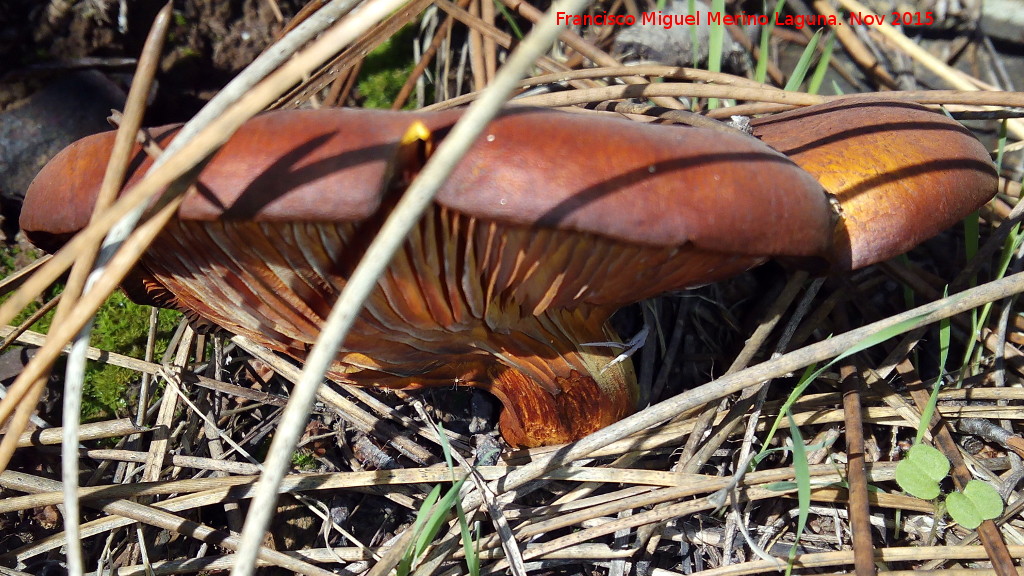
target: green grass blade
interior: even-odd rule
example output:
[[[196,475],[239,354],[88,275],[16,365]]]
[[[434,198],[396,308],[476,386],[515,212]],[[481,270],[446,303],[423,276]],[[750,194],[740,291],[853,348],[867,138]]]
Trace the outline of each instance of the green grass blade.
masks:
[[[447,467],[448,467],[452,474],[452,482],[456,481],[454,470],[454,464],[451,452],[451,448],[446,435],[443,426],[439,421],[434,426],[438,434],[440,443]]]
[[[425,552],[447,520],[449,512],[455,507],[460,490],[466,478],[464,478],[454,483],[451,487],[433,508],[434,512],[430,514],[423,526],[423,531],[417,534],[415,549],[415,557],[419,557]]]
[[[453,484],[445,494],[441,496],[441,486],[435,486],[421,506],[413,526],[414,540],[405,553],[402,560],[396,568],[397,576],[406,576],[410,571],[417,558],[421,558],[446,522],[450,512],[454,509],[460,514],[460,523],[465,523],[465,516],[462,512],[459,500],[459,493],[468,476],[456,480],[454,465],[449,444],[443,426],[435,424],[439,439],[449,470],[452,474]],[[468,522],[466,530],[468,534]]]
[[[935,410],[937,406],[938,396],[946,371],[951,339],[951,320],[947,318],[940,321],[939,328],[939,372],[932,389],[928,403],[922,411],[921,421],[918,427],[915,439],[915,444],[920,444],[929,427]],[[948,296],[948,287],[944,290],[943,297]]]
[[[755,80],[764,83],[767,76],[767,67],[770,60],[769,55],[769,46],[770,40],[775,24],[777,14],[781,13],[785,4],[785,0],[778,0],[772,13],[771,13],[768,26],[762,30],[759,49],[759,57],[755,73]]]
[[[496,7],[509,26],[512,31],[513,36],[519,40],[522,40],[524,36],[515,19],[504,5],[503,3],[498,0],[493,0]]]
[[[928,403],[922,411],[921,421],[916,433],[915,444],[920,444],[930,425],[931,420],[937,405],[938,395],[945,377],[951,339],[951,321],[947,318],[940,321],[939,326],[939,373],[933,386]],[[948,287],[944,290],[943,297],[948,297]]]
[[[1006,240],[994,273],[995,279],[1001,279],[1005,276],[1013,256],[1018,250],[1024,238],[1020,230],[1019,222],[1013,228]],[[977,334],[981,326],[986,325],[992,308],[992,302],[982,307],[980,313],[974,309],[972,316],[972,334]],[[961,376],[967,375],[967,368],[971,363],[978,340],[977,338],[970,338],[962,365]]]
[[[1020,224],[1016,224],[1006,240],[995,274],[996,280],[1004,277],[1009,264],[1021,241]],[[964,221],[965,233],[965,249],[969,259],[977,250],[979,233],[978,228],[978,215],[975,211]],[[1000,171],[1007,138],[1007,123],[1005,119],[1001,124],[997,145],[996,168]],[[977,334],[980,327],[986,323],[991,304],[984,306],[980,314],[977,310],[972,310],[972,334]],[[967,375],[967,368],[970,364],[974,354],[977,338],[969,338],[961,366],[961,378]],[[976,286],[976,278],[972,277],[970,281],[970,286]]]
[[[794,475],[797,483],[798,507],[798,522],[795,540],[790,550],[787,566],[787,575],[791,573],[800,539],[805,529],[810,507],[811,495],[810,470],[803,439],[799,429],[794,421],[791,413],[787,409],[786,414],[788,419],[792,442]]]
[[[835,38],[835,34],[829,34],[823,50],[823,53],[817,64],[814,72],[808,84],[808,93],[813,94],[817,94],[828,70],[833,51]]]
[[[825,367],[830,366],[852,355],[860,352],[883,342],[910,330],[910,328],[920,321],[921,316],[916,316],[892,326],[889,329],[880,331],[862,340],[838,356]]]
[[[460,527],[461,536],[467,569],[470,576],[478,576],[480,572],[480,561],[475,544],[476,540],[474,539],[470,530],[465,512],[460,502],[456,499],[456,511]]]
[[[817,45],[823,31],[819,29],[812,37],[802,54],[790,78],[785,87],[786,91],[797,91],[803,82],[810,67],[810,64],[815,52]]]
[[[720,72],[721,68],[723,51],[723,44],[725,31],[724,24],[720,20],[716,23],[710,23],[709,42],[708,70],[712,72]],[[712,0],[711,9],[711,13],[722,15],[725,13],[725,0]],[[716,109],[719,105],[719,101],[716,97],[708,100],[708,109]]]
[[[435,427],[439,435],[439,440],[446,463],[452,474],[454,485],[452,489],[454,493],[454,505],[459,523],[462,542],[466,557],[467,568],[471,576],[477,576],[480,571],[480,562],[465,512],[458,497],[458,493],[465,478],[461,480],[456,480],[451,448],[442,424],[438,422]]]
[[[778,415],[769,430],[762,444],[762,448],[752,461],[754,463],[758,462],[766,456],[769,450],[769,446],[781,423],[782,418],[802,395],[811,382],[813,382],[828,366],[817,369],[813,366],[808,366],[780,410]]]
[[[414,534],[421,535],[424,526],[426,525],[428,516],[431,512],[441,493],[441,486],[439,485],[434,487],[425,499],[418,512],[412,528]],[[417,543],[413,542],[406,550],[402,559],[396,567],[396,573],[400,576],[407,576],[410,572],[413,563],[418,556],[417,551]]]
[[[699,36],[694,29],[690,35],[691,43],[691,50],[692,62],[691,64],[695,69],[698,65],[699,43]],[[688,0],[688,14],[692,16],[697,13],[696,0]],[[663,9],[664,0],[659,0],[659,10]]]
[[[903,296],[906,309],[911,309],[916,307],[915,302],[916,302],[915,293],[912,287],[906,284],[903,284]],[[907,255],[908,254],[903,254],[896,257],[900,263],[909,267],[911,266],[911,262]]]
[[[951,340],[951,325],[948,317],[940,321],[939,339],[940,345],[940,375],[945,374]],[[944,292],[944,297],[948,296],[948,287]]]
[[[907,331],[919,321],[919,316],[904,321],[865,338],[817,370],[812,367],[808,367],[781,408],[763,443],[763,447],[758,456],[764,454],[774,435],[781,423],[782,418],[788,413],[793,405],[800,397],[809,385],[826,370],[843,359],[894,337]]]
[[[1007,140],[1007,124],[1008,120],[1004,119],[1001,123],[997,145],[997,150],[996,163],[997,171],[1001,171],[1002,164]]]

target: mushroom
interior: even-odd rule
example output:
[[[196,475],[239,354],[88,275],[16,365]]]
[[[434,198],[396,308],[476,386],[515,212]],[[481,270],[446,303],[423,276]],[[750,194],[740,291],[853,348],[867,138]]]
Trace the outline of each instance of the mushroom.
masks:
[[[512,446],[534,446],[572,441],[626,416],[637,408],[636,380],[630,361],[612,362],[620,351],[599,343],[619,340],[606,321],[621,306],[668,291],[722,280],[774,257],[821,263],[830,256],[835,215],[815,178],[769,147],[748,136],[518,108],[497,118],[460,164],[379,281],[328,375],[339,382],[399,389],[456,385],[475,386],[490,391],[502,401],[501,432]],[[413,121],[421,121],[437,139],[443,138],[459,113],[412,113],[327,109],[265,113],[247,122],[207,164],[178,214],[139,262],[126,291],[155,303],[180,309],[302,361],[355,264],[420,160],[401,139]],[[49,163],[32,183],[20,224],[36,244],[51,251],[87,223],[114,137],[107,133],[78,141]],[[151,164],[137,151],[129,187]],[[155,130],[163,139],[174,135],[174,127]]]
[[[505,406],[499,421],[504,438],[514,446],[534,446],[572,441],[630,414],[637,406],[636,380],[630,362],[614,362],[618,350],[600,343],[619,340],[606,321],[619,307],[657,294],[725,279],[773,257],[821,270],[857,268],[902,252],[954,223],[992,197],[997,180],[985,149],[957,123],[915,105],[846,99],[753,121],[754,138],[693,128],[647,125],[618,119],[519,109],[504,112],[461,162],[377,285],[328,375],[341,383],[399,389],[455,385],[476,386],[494,393]],[[403,139],[412,123],[421,122],[436,139],[443,138],[460,113],[410,113],[330,109],[265,113],[246,123],[206,166],[181,209],[124,283],[134,298],[179,309],[302,361],[368,242],[422,161],[421,151]],[[47,165],[31,185],[20,225],[37,245],[51,251],[87,224],[114,136],[105,133],[75,143]],[[129,187],[151,164],[137,151]],[[174,136],[175,126],[154,130],[161,139]]]
[[[997,187],[997,174],[985,148],[970,132],[954,120],[917,104],[853,97],[756,119],[751,123],[753,134],[812,174],[840,203],[842,216],[836,230],[832,260],[834,270],[855,269],[900,255],[956,223],[991,199]]]

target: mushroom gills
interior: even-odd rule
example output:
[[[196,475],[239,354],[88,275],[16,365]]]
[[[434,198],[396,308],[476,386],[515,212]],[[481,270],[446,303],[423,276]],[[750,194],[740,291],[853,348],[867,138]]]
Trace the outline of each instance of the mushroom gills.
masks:
[[[571,441],[631,414],[637,402],[636,379],[629,361],[610,364],[621,350],[587,344],[619,341],[606,321],[616,307],[590,304],[629,289],[641,298],[715,274],[729,276],[757,264],[761,259],[724,256],[692,248],[674,249],[624,245],[590,235],[554,230],[534,230],[482,221],[436,206],[416,227],[372,293],[332,367],[329,377],[343,383],[398,389],[459,385],[480,387],[499,397],[505,409],[501,417],[502,434],[511,445],[532,446]],[[300,360],[305,358],[359,254],[348,248],[359,235],[358,223],[272,223],[174,220],[145,255],[141,265],[162,290],[175,295],[175,305],[236,333]],[[590,258],[604,254],[613,270],[622,260],[641,263],[642,272],[626,279],[612,274],[595,282]],[[544,266],[523,264],[527,258]]]

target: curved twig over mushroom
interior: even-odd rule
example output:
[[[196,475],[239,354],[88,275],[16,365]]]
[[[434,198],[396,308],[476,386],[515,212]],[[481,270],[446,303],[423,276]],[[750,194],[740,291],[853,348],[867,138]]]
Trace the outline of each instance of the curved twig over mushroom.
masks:
[[[816,178],[755,138],[535,110],[513,110],[496,120],[459,166],[385,274],[338,357],[330,376],[340,382],[394,388],[465,385],[488,389],[502,401],[501,431],[510,444],[528,447],[577,439],[634,411],[637,396],[631,363],[610,363],[620,351],[586,344],[618,340],[606,322],[616,308],[663,292],[721,280],[776,256],[811,263],[832,259],[835,215]],[[422,160],[402,138],[413,121],[422,121],[436,138],[442,138],[459,113],[397,113],[351,110],[271,112],[251,120],[210,160],[175,220],[142,259],[129,292],[166,306],[174,306],[302,360],[363,249]],[[39,174],[25,203],[21,224],[35,243],[50,251],[87,222],[113,137],[102,134],[71,145]],[[995,186],[982,192],[956,191],[969,199],[954,203],[978,205]],[[134,174],[137,180],[150,164],[140,154]],[[969,162],[984,163],[988,158],[976,155]]]

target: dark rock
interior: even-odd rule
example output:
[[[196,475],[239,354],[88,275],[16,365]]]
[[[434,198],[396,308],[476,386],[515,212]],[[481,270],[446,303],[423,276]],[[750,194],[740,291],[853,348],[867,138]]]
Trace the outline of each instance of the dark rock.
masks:
[[[22,105],[0,113],[0,206],[4,220],[4,231],[11,240],[16,229],[21,200],[32,179],[45,163],[70,143],[91,134],[112,129],[106,120],[112,109],[121,109],[125,98],[124,92],[99,72],[90,70],[71,73],[56,79],[26,99]]]

